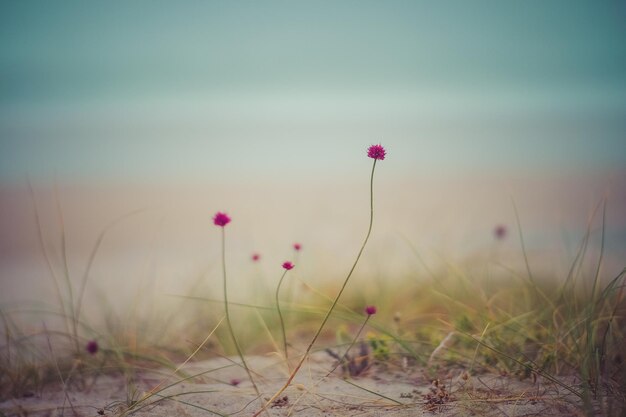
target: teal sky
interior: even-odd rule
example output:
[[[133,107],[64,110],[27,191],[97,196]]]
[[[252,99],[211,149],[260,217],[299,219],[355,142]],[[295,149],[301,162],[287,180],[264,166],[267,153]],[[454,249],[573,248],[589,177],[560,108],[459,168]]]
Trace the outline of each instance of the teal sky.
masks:
[[[0,3],[0,180],[55,177],[67,180],[207,180],[220,176],[249,178],[261,172],[281,176],[310,176],[324,173],[352,175],[370,143],[383,142],[394,162],[389,169],[404,176],[460,171],[620,169],[626,166],[626,2],[530,1],[510,2],[490,1],[194,2],[137,1],[129,2],[41,2],[21,1]]]

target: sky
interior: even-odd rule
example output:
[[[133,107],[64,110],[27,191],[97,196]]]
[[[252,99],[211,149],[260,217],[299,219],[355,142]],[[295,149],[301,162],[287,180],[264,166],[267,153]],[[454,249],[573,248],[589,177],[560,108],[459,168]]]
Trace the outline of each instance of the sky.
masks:
[[[0,181],[45,180],[53,177],[60,182],[210,181],[216,178],[248,179],[261,175],[300,178],[352,175],[369,144],[383,142],[394,162],[388,169],[399,178],[467,171],[616,170],[626,166],[626,3],[617,1],[496,2],[492,1],[345,1],[129,2],[19,1],[0,4]]]

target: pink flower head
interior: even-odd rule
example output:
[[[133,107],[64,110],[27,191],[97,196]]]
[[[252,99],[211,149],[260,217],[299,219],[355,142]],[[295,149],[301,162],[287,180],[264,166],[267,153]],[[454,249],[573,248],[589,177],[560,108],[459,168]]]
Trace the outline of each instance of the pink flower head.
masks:
[[[253,253],[251,257],[252,261],[257,262],[259,261],[261,257],[260,254],[256,253]]]
[[[85,349],[89,354],[94,355],[98,352],[99,348],[99,346],[96,340],[90,340],[86,345]]]
[[[497,225],[494,230],[494,236],[497,238],[495,239],[501,240],[505,238],[507,234],[507,230],[506,226],[499,224],[501,225]]]
[[[368,148],[368,150],[367,154],[370,158],[378,160],[384,160],[386,155],[386,152],[382,145],[378,144],[377,145],[373,145]]]
[[[370,305],[371,306],[366,306],[365,311],[365,313],[369,316],[376,314],[377,310],[376,306]]]
[[[294,242],[293,247],[296,251],[300,251],[302,249],[302,245],[299,243],[295,243]]]
[[[295,265],[291,262],[287,261],[283,263],[282,266],[285,270],[291,270]]]
[[[217,212],[213,218],[213,221],[215,225],[222,227],[226,226],[231,220],[231,218],[225,213],[221,212]]]
[[[232,378],[234,379],[231,379],[230,384],[231,385],[236,387],[237,386],[242,382],[238,379],[236,378]]]

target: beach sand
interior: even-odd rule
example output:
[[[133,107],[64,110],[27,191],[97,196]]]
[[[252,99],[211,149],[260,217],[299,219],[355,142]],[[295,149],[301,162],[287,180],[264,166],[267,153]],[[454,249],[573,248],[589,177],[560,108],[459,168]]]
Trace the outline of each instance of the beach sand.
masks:
[[[322,379],[334,365],[334,359],[324,352],[317,352],[308,359],[292,384],[268,410],[269,416],[421,416],[434,415],[445,416],[468,415],[497,416],[566,416],[576,415],[581,408],[580,400],[566,389],[543,378],[520,380],[515,377],[485,373],[468,376],[462,369],[444,369],[438,373],[439,385],[435,386],[424,368],[408,365],[404,369],[374,364],[357,377],[344,379],[340,368],[320,383]],[[77,377],[67,382],[66,390],[59,384],[45,387],[42,391],[23,398],[16,398],[0,403],[0,411],[2,416],[118,416],[126,412],[138,416],[199,416],[214,415],[249,416],[258,411],[263,401],[257,397],[244,369],[236,365],[237,358],[219,358],[187,365],[177,376],[172,376],[172,370],[139,371],[134,374],[134,383],[129,385],[124,374],[103,375],[96,377]],[[255,374],[255,379],[264,402],[286,382],[287,370],[283,359],[273,356],[252,356],[247,359]],[[182,381],[185,375],[193,375],[204,373],[196,378]],[[156,393],[145,400],[141,400],[151,389]]]

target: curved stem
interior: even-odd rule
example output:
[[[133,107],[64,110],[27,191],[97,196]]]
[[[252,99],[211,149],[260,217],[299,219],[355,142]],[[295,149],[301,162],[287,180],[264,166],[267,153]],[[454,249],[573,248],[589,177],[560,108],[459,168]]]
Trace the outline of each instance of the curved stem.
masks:
[[[221,243],[222,249],[223,284],[225,311],[227,326],[236,349],[243,366],[244,367],[253,386],[255,390],[256,394],[260,396],[260,393],[246,362],[243,354],[235,335],[232,325],[230,317],[228,302],[226,271],[225,248],[225,234],[224,227],[222,227]]]
[[[72,327],[72,331],[76,352],[78,355],[80,351],[78,336],[77,320],[76,320],[74,300],[73,287],[70,276],[67,253],[67,246],[63,213],[59,197],[58,187],[55,185],[54,189],[57,212],[61,235],[61,256],[66,287],[69,300],[69,309],[68,307]]]
[[[370,180],[370,220],[367,234],[358,253],[354,263],[345,279],[341,288],[317,331],[302,357],[283,387],[266,402],[262,409],[255,413],[253,417],[257,417],[262,412],[288,387],[297,374],[307,357],[322,331],[344,290],[357,265],[371,233],[373,222],[373,181],[376,164],[377,159],[374,159]]]
[[[102,229],[89,256],[87,263],[80,285],[76,303],[75,321],[80,324],[80,319],[85,291],[88,282],[90,277],[90,272],[103,240],[110,229],[122,220],[135,214],[144,211],[144,209],[139,209],[130,212],[120,217],[119,217]]]
[[[35,224],[37,229],[38,243],[41,249],[49,271],[53,281],[55,293],[59,306],[61,310],[60,313],[66,328],[67,333],[70,334],[70,325],[68,322],[68,316],[59,283],[59,279],[58,279],[49,254],[47,250],[43,233],[42,225],[35,192],[32,184],[29,179],[28,184],[33,204]]]
[[[369,315],[368,315],[358,331],[352,342],[346,350],[344,354],[339,361],[319,382],[323,381],[326,378],[335,371],[340,364],[343,364],[349,352],[354,345],[365,327],[371,316]]]
[[[285,360],[287,364],[288,370],[289,368],[288,354],[287,347],[286,334],[283,316],[280,307],[279,296],[279,292],[283,281],[288,271],[286,269],[282,275],[279,281],[276,292],[275,296],[277,311],[279,316],[282,334],[284,352],[285,356]]]

